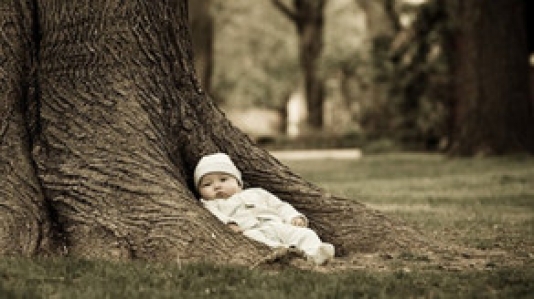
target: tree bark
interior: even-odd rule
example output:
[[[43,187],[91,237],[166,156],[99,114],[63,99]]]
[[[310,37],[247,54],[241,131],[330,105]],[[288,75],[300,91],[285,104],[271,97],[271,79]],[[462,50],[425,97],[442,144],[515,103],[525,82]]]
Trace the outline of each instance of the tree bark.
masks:
[[[43,196],[41,187],[36,175],[30,151],[31,138],[29,128],[30,106],[34,107],[35,90],[33,84],[32,75],[35,65],[33,54],[35,47],[33,40],[33,8],[28,1],[13,1],[0,2],[0,254],[31,255],[39,251],[47,251],[51,249],[50,234],[51,220]]]
[[[522,17],[524,10],[524,2],[500,0],[490,1],[457,1],[451,0],[449,5],[453,15],[457,16],[457,30],[455,37],[455,53],[453,69],[455,100],[452,113],[454,124],[450,153],[463,155],[486,154],[500,154],[521,151],[534,152],[534,134],[531,128],[534,121],[534,107],[529,98],[528,83],[528,57],[525,22]]]
[[[246,187],[256,186],[263,187],[289,202],[308,216],[312,226],[322,238],[335,244],[339,255],[386,250],[407,250],[428,245],[422,237],[401,223],[353,201],[333,196],[296,175],[234,127],[202,90],[193,70],[192,46],[188,28],[186,1],[170,2],[103,0],[81,1],[41,0],[33,10],[19,7],[17,0],[4,7],[3,14],[18,20],[21,12],[33,13],[33,34],[15,31],[12,36],[33,36],[35,47],[24,44],[17,46],[17,59],[3,65],[0,74],[15,74],[6,81],[10,87],[2,90],[2,101],[15,108],[17,99],[32,99],[25,82],[35,76],[37,83],[36,126],[32,126],[29,115],[2,108],[2,119],[12,111],[18,116],[9,119],[11,131],[2,136],[1,160],[3,168],[12,167],[7,185],[2,179],[2,203],[0,215],[15,222],[2,230],[2,253],[12,251],[6,238],[16,236],[15,245],[30,244],[22,252],[43,253],[47,228],[51,227],[56,234],[50,234],[52,240],[61,239],[68,255],[91,258],[202,261],[251,265],[261,260],[270,252],[269,248],[230,231],[197,202],[192,180],[194,166],[203,155],[219,151],[228,153],[243,172]],[[25,67],[29,49],[36,49],[36,74]],[[1,51],[6,51],[19,40],[4,33]],[[17,165],[6,159],[11,153],[17,154]],[[20,209],[19,216],[10,219],[10,211]],[[24,192],[12,189],[22,186]],[[33,229],[25,231],[26,223]]]
[[[205,99],[194,73],[185,4],[174,6],[157,2],[100,0],[88,2],[83,6],[77,1],[44,0],[39,2],[40,50],[39,82],[41,107],[40,116],[41,129],[35,144],[34,156],[45,193],[59,216],[59,222],[65,232],[69,253],[77,256],[131,258],[177,258],[184,260],[199,258],[216,261],[235,259],[250,261],[258,258],[262,248],[238,235],[219,239],[226,232],[196,202],[186,179],[186,169],[190,169],[203,152],[217,149],[207,136],[208,132],[198,124],[190,106]],[[245,255],[246,249],[257,254]],[[205,252],[212,252],[208,259]],[[186,138],[196,142],[187,143]]]

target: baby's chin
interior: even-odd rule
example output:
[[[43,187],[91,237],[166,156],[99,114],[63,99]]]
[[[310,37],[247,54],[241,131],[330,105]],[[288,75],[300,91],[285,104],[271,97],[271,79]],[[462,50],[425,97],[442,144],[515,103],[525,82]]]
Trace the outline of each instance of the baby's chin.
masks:
[[[226,199],[230,197],[231,196],[224,192],[220,192],[216,194],[215,197],[215,198],[222,199]]]

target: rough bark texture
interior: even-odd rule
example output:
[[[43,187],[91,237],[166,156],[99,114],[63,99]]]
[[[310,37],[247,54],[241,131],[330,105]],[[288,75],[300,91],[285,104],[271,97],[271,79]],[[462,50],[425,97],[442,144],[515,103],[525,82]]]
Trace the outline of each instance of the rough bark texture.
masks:
[[[48,250],[50,226],[50,221],[30,153],[30,139],[28,117],[28,110],[34,95],[31,75],[34,65],[32,59],[32,54],[34,47],[32,29],[32,7],[26,1],[1,1],[0,6],[0,254],[32,255],[39,250]]]
[[[522,17],[524,10],[524,2],[500,0],[488,1],[461,1],[449,0],[451,15],[457,16],[457,28],[455,44],[455,61],[453,70],[456,100],[453,113],[455,124],[451,149],[453,153],[464,155],[482,154],[499,154],[517,151],[534,152],[534,134],[531,128],[534,121],[534,107],[529,98],[528,83],[528,56],[525,23]]]
[[[193,168],[202,155],[218,151],[227,152],[243,172],[246,186],[261,186],[273,192],[305,213],[322,238],[335,244],[340,255],[365,252],[408,250],[429,245],[417,233],[400,223],[350,200],[335,197],[299,177],[232,126],[222,113],[202,91],[194,73],[191,42],[187,27],[187,8],[184,1],[176,2],[101,0],[82,1],[42,0],[34,10],[36,48],[39,109],[35,126],[28,122],[31,118],[17,99],[31,99],[27,81],[33,73],[27,69],[28,46],[8,36],[32,35],[20,31],[30,21],[26,20],[12,29],[3,22],[2,51],[14,51],[16,59],[2,62],[2,106],[2,120],[7,119],[10,125],[2,136],[1,168],[10,168],[6,179],[1,181],[2,203],[0,210],[2,218],[1,252],[42,252],[48,220],[56,222],[54,240],[61,238],[69,255],[94,258],[202,261],[253,265],[270,253],[268,248],[229,230],[198,204],[192,186]],[[2,14],[12,19],[33,15],[14,1],[2,9]],[[20,250],[14,250],[6,241],[13,237],[19,238],[13,242]],[[43,203],[41,185],[47,205]],[[46,208],[52,207],[49,217]]]
[[[207,139],[205,130],[196,123],[191,106],[205,99],[193,73],[190,39],[186,35],[187,7],[148,1],[88,1],[83,5],[76,1],[46,0],[39,2],[39,23],[41,31],[39,81],[41,93],[41,129],[34,152],[45,194],[56,210],[65,233],[69,253],[78,256],[133,258],[178,258],[182,260],[206,258],[216,261],[238,260],[251,261],[258,258],[259,250],[250,250],[257,246],[240,236],[216,237],[225,234],[225,230],[197,204],[185,178],[204,150],[215,150],[215,146]],[[194,134],[196,141],[191,143],[183,137]]]

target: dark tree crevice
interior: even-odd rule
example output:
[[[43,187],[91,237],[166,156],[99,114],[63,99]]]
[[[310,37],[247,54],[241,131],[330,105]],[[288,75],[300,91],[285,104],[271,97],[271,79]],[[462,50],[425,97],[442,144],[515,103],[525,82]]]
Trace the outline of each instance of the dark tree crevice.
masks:
[[[32,138],[29,128],[33,119],[27,117],[31,108],[35,106],[31,105],[35,93],[34,85],[35,64],[33,35],[33,3],[29,1],[3,1],[0,7],[0,73],[0,169],[1,176],[0,184],[0,253],[5,254],[31,255],[39,252],[50,252],[53,247],[50,237],[51,223],[39,181],[36,176],[34,165],[30,153]]]

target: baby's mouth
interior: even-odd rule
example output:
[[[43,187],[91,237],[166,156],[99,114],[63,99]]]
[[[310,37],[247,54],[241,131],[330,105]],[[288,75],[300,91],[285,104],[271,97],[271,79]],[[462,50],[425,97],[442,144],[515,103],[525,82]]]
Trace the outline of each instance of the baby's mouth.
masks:
[[[226,199],[228,197],[225,192],[217,192],[216,195],[217,198],[221,198]]]

